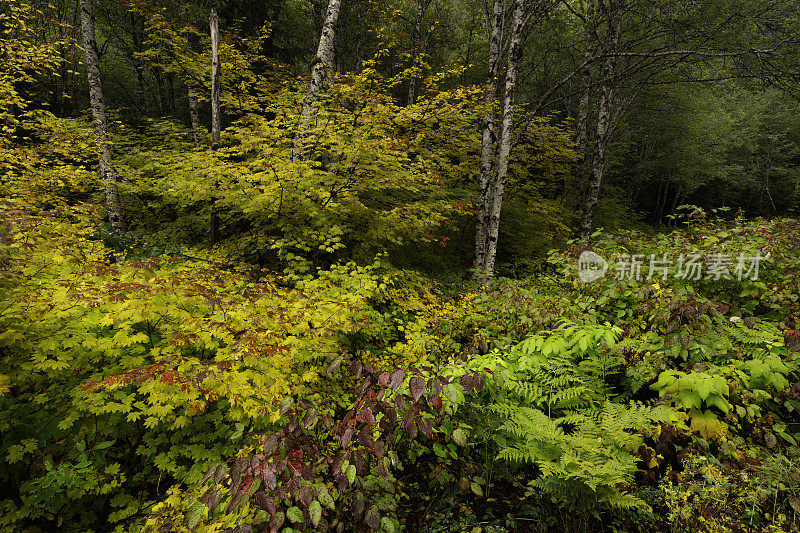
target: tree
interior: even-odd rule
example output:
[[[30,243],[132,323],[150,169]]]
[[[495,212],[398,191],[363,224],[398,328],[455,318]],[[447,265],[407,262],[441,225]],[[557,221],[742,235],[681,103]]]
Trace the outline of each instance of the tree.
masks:
[[[199,149],[201,145],[201,129],[199,120],[198,103],[195,91],[194,77],[195,73],[190,67],[184,68],[188,105],[195,149]],[[182,1],[180,6],[182,23],[185,28],[188,24],[187,7],[186,2]]]
[[[116,171],[112,164],[110,145],[107,136],[107,124],[97,50],[91,0],[79,0],[79,6],[88,82],[89,93],[94,127],[96,135],[100,174],[105,186],[105,201],[110,224],[113,232],[120,233],[126,229],[120,205]]]
[[[593,229],[596,209],[606,162],[605,156],[608,147],[615,94],[615,80],[618,57],[616,55],[619,45],[622,17],[625,7],[624,0],[610,0],[606,10],[608,19],[607,30],[607,37],[602,50],[605,56],[600,82],[601,86],[597,112],[597,125],[589,184],[583,204],[583,216],[580,223],[579,236],[582,242],[587,243]]]
[[[302,144],[314,113],[313,107],[324,87],[334,67],[334,43],[337,23],[342,0],[329,0],[325,20],[320,37],[316,55],[311,65],[311,78],[298,123],[294,149],[292,156],[292,160],[301,160],[303,155],[303,148]]]
[[[407,100],[407,105],[413,105],[416,99],[416,89],[418,80],[416,71],[419,65],[419,58],[423,44],[423,34],[422,27],[423,19],[432,0],[417,0],[417,9],[414,24],[414,28],[412,44],[412,60],[410,72],[408,93]]]
[[[219,39],[219,22],[216,10],[212,8],[209,19],[210,26],[212,70],[211,75],[211,121],[212,145],[217,145],[220,141],[221,118],[220,111],[219,76],[220,76],[218,55]]]

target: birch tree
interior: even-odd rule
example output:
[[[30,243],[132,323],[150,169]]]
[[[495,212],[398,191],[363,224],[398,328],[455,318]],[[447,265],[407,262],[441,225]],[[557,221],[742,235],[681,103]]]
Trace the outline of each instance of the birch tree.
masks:
[[[503,111],[500,134],[498,142],[499,147],[493,186],[491,191],[486,259],[480,274],[485,278],[493,276],[498,241],[500,218],[510,154],[512,146],[512,137],[514,118],[514,107],[517,90],[517,81],[522,53],[522,40],[526,25],[525,0],[515,0],[512,18],[512,24],[503,103]]]
[[[486,111],[483,124],[479,184],[478,216],[476,226],[476,238],[474,254],[473,274],[475,279],[481,279],[486,259],[489,221],[489,208],[490,188],[492,184],[492,175],[494,155],[494,135],[496,114],[495,107],[502,42],[502,31],[504,10],[502,0],[494,0],[492,12],[489,11],[487,1],[483,0],[489,49],[485,99]]]
[[[616,73],[622,16],[624,9],[624,0],[610,0],[607,7],[608,19],[607,39],[603,50],[605,57],[600,81],[601,85],[597,113],[597,123],[594,150],[592,157],[591,174],[585,198],[583,204],[583,214],[579,229],[579,237],[582,243],[587,243],[593,229],[598,200],[606,163],[606,154],[609,142],[615,94]]]
[[[111,227],[114,233],[121,233],[126,229],[120,205],[116,171],[113,167],[110,146],[107,135],[107,123],[99,65],[91,0],[79,0],[79,5],[82,34],[88,82],[90,103],[97,144],[100,176],[105,186],[105,202]]]
[[[300,160],[303,156],[303,142],[314,114],[314,106],[329,79],[334,67],[334,43],[337,23],[342,0],[329,0],[324,23],[320,37],[317,52],[311,67],[311,78],[298,123],[294,147],[291,160]]]
[[[210,27],[212,68],[211,75],[211,141],[213,146],[220,142],[221,120],[220,108],[219,79],[220,72],[219,67],[218,51],[219,43],[219,22],[216,10],[212,8],[209,19]]]
[[[548,2],[537,2],[535,11],[526,9],[526,0],[514,0],[508,44],[508,56],[502,106],[502,115],[499,134],[496,139],[494,134],[496,120],[494,107],[497,96],[499,63],[503,45],[504,13],[502,2],[495,0],[491,18],[485,5],[487,27],[492,27],[489,31],[489,56],[486,98],[487,110],[484,120],[481,155],[481,168],[479,182],[479,202],[475,249],[473,278],[483,283],[493,275],[499,234],[500,218],[511,150],[513,145],[514,109],[518,89],[517,85],[524,37],[530,16]]]

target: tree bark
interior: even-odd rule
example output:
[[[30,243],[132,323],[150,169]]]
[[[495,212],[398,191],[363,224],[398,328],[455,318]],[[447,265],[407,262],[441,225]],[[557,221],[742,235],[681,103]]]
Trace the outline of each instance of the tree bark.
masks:
[[[199,149],[202,141],[201,136],[201,130],[199,118],[197,98],[195,92],[194,77],[194,73],[192,69],[186,68],[184,73],[187,91],[187,95],[190,118],[192,128],[194,145],[195,149]],[[181,2],[181,21],[184,26],[188,26],[188,21],[187,6],[185,2]]]
[[[218,46],[219,38],[218,17],[215,9],[212,9],[209,17],[211,42],[212,65],[211,80],[211,125],[212,145],[217,145],[220,141],[221,122],[220,105],[220,93],[219,82],[220,70],[218,56]]]
[[[601,91],[598,106],[597,127],[594,151],[592,158],[592,172],[583,207],[583,215],[579,230],[579,238],[584,244],[588,243],[589,238],[593,230],[598,200],[606,163],[606,153],[610,134],[615,81],[620,33],[623,6],[621,0],[611,0],[609,7],[609,20],[608,39],[604,51],[607,55],[603,66]]]
[[[584,67],[581,71],[581,89],[577,122],[577,145],[576,150],[579,157],[575,186],[574,208],[576,212],[581,211],[589,166],[589,153],[588,149],[589,137],[589,114],[592,84],[592,69],[596,51],[595,35],[596,27],[595,0],[586,0],[586,5],[584,25],[584,34],[586,45],[584,56]]]
[[[519,67],[522,56],[522,40],[526,23],[525,10],[525,0],[515,0],[514,11],[512,17],[512,30],[508,58],[502,119],[494,184],[492,192],[485,265],[482,274],[485,279],[493,275],[498,242],[500,217],[508,168],[508,164],[512,145],[512,133],[514,114],[514,107]]]
[[[489,222],[489,204],[488,200],[491,196],[489,190],[492,183],[493,159],[494,155],[495,103],[498,85],[498,78],[502,41],[503,5],[502,0],[494,0],[493,10],[490,14],[484,0],[489,48],[485,101],[486,109],[483,126],[479,186],[478,214],[476,226],[476,236],[473,269],[473,280],[482,281],[487,251],[487,241]]]
[[[412,41],[412,58],[407,99],[407,105],[412,105],[415,103],[417,82],[416,70],[419,64],[419,53],[420,55],[423,40],[422,37],[422,22],[431,0],[417,0],[417,11],[415,19],[414,30]]]
[[[97,51],[91,0],[79,0],[82,33],[88,82],[90,102],[94,128],[96,133],[100,175],[105,185],[105,201],[110,224],[113,232],[118,234],[126,230],[120,204],[116,172],[112,164],[110,145],[107,136],[107,125]]]
[[[301,160],[303,156],[303,143],[313,115],[313,105],[318,99],[333,69],[335,32],[342,0],[329,0],[325,20],[321,34],[316,55],[311,68],[311,78],[298,123],[292,160]]]

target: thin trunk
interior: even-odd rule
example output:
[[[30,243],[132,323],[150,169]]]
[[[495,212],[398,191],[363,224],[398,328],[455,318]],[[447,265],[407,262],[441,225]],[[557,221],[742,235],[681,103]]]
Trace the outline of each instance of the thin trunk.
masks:
[[[151,70],[154,78],[156,81],[158,93],[158,101],[159,113],[162,117],[167,114],[166,103],[166,99],[164,91],[163,78],[161,69],[157,67],[153,67]]]
[[[414,27],[414,31],[412,41],[412,61],[411,65],[407,101],[407,105],[414,105],[416,96],[417,79],[416,70],[419,65],[419,55],[421,51],[422,41],[422,22],[431,0],[417,0],[417,10]]]
[[[587,243],[593,230],[596,211],[602,180],[604,174],[611,122],[617,61],[615,54],[619,44],[622,9],[621,3],[612,2],[609,11],[609,35],[605,52],[608,54],[604,63],[602,77],[602,84],[598,106],[597,129],[594,152],[592,159],[592,174],[584,202],[583,215],[579,230],[579,237],[582,243]]]
[[[126,230],[121,210],[115,170],[112,164],[110,145],[106,134],[107,125],[96,44],[91,0],[79,0],[80,15],[88,81],[90,102],[94,127],[96,133],[100,175],[105,185],[105,200],[112,231],[117,234]]]
[[[211,84],[211,104],[212,112],[211,117],[212,147],[217,147],[220,141],[221,129],[219,82],[220,70],[218,56],[219,34],[219,22],[216,10],[212,8],[209,19],[211,42],[212,61]],[[216,244],[220,241],[219,220],[216,210],[216,194],[217,184],[214,183],[211,199],[211,210],[209,228],[209,235],[212,246]]]
[[[682,186],[679,184],[676,189],[674,198],[673,199],[672,206],[670,210],[670,215],[674,215],[677,208],[680,204],[680,200],[682,196]],[[673,217],[669,225],[673,227],[676,221]]]
[[[476,238],[474,255],[473,276],[475,280],[482,280],[487,251],[487,239],[489,223],[489,203],[494,151],[495,109],[502,40],[503,6],[502,0],[494,0],[493,10],[489,19],[488,8],[484,3],[487,14],[487,30],[489,41],[489,50],[485,100],[486,110],[483,127],[479,185],[478,216],[476,226]]]
[[[522,56],[522,42],[525,25],[525,0],[516,0],[512,20],[512,29],[506,77],[502,119],[494,186],[492,190],[492,198],[487,243],[487,251],[483,275],[486,279],[493,275],[499,235],[499,225],[510,154],[512,146],[512,134],[514,114],[514,108],[519,68]]]
[[[220,70],[218,56],[219,35],[218,18],[216,11],[212,8],[209,19],[210,27],[212,63],[211,82],[211,121],[212,145],[217,145],[220,141],[221,122],[220,107],[220,94],[219,83]]]
[[[320,38],[316,56],[311,67],[311,78],[298,123],[292,160],[300,160],[303,156],[303,143],[313,115],[313,107],[324,87],[333,69],[334,49],[334,42],[337,22],[341,5],[341,0],[329,0],[325,20]]]
[[[132,40],[133,44],[133,51],[131,55],[131,60],[133,61],[137,79],[137,87],[139,92],[137,105],[140,116],[139,118],[143,118],[146,111],[146,92],[144,80],[144,68],[141,60],[137,54],[143,52],[143,30],[140,30],[142,17],[131,10],[130,16]]]
[[[174,115],[175,107],[174,81],[174,73],[171,72],[167,74],[168,99],[169,111],[171,115]]]
[[[581,88],[577,124],[578,133],[576,150],[579,157],[577,172],[575,182],[574,211],[579,212],[582,208],[587,176],[589,169],[589,154],[588,150],[589,134],[589,112],[592,83],[592,64],[594,60],[596,46],[594,33],[596,21],[594,0],[587,0],[584,27],[584,37],[586,41],[586,46],[584,54],[584,67],[581,71]]]
[[[187,91],[188,104],[191,124],[192,128],[194,145],[195,149],[199,149],[201,145],[201,134],[197,98],[195,93],[194,76],[194,71],[188,67],[185,71],[185,80]],[[188,26],[187,6],[185,2],[181,2],[181,21],[184,26]]]

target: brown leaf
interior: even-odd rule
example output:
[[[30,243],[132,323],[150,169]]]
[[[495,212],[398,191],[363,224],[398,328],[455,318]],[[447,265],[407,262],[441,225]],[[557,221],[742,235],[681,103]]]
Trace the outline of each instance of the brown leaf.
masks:
[[[373,450],[374,442],[372,436],[372,427],[366,426],[358,433],[358,439],[361,444],[369,450]]]
[[[277,487],[277,481],[275,473],[271,469],[267,468],[262,473],[262,479],[265,485],[268,489],[273,490]]]
[[[415,402],[420,399],[425,389],[426,382],[424,378],[417,376],[415,376],[410,380],[409,389],[413,398]]]
[[[214,474],[214,482],[218,484],[222,481],[225,475],[227,474],[228,470],[227,466],[224,464],[219,464],[216,468]]]
[[[214,464],[207,472],[206,472],[200,482],[201,486],[207,482],[215,474],[216,470],[219,465]]]
[[[364,496],[362,492],[357,492],[354,498],[352,509],[353,514],[357,517],[361,515],[364,509]]]
[[[365,522],[371,529],[376,530],[379,528],[380,522],[380,515],[378,507],[376,504],[373,504],[367,512],[365,518]]]
[[[247,491],[243,490],[235,493],[234,497],[231,500],[227,508],[226,513],[229,514],[234,511],[239,505],[243,499],[247,492]]]
[[[401,369],[397,369],[392,372],[389,383],[392,391],[396,390],[403,382],[406,376],[406,371]]]
[[[467,395],[471,393],[474,389],[475,384],[474,383],[474,377],[467,374],[461,377],[460,380],[461,384],[464,389],[464,394]]]
[[[352,438],[353,434],[353,428],[349,425],[345,430],[342,436],[341,441],[342,448],[346,448],[347,446],[350,442]]]
[[[265,457],[270,457],[277,450],[278,444],[278,436],[275,434],[270,434],[266,439],[264,443],[263,449]]]
[[[300,502],[304,505],[307,509],[313,500],[316,492],[314,488],[311,485],[305,484],[299,488],[299,498]]]
[[[259,491],[261,492],[256,493],[254,499],[257,506],[262,509],[266,511],[271,515],[275,514],[276,510],[275,502],[273,497],[263,491]]]
[[[348,367],[348,371],[356,378],[359,378],[362,372],[363,368],[363,364],[359,361],[352,361]]]
[[[482,391],[486,384],[486,375],[482,372],[476,372],[474,376],[474,387],[477,392]]]
[[[390,375],[389,371],[384,371],[379,374],[378,378],[378,382],[379,386],[384,387],[389,383]]]
[[[370,427],[374,427],[376,422],[375,423],[375,418],[371,411],[367,409],[361,409],[356,416],[357,420],[366,423]]]

